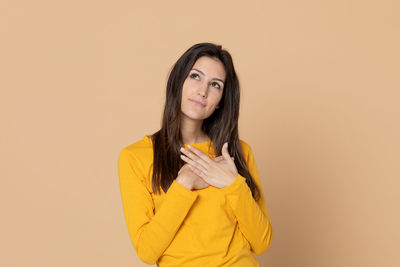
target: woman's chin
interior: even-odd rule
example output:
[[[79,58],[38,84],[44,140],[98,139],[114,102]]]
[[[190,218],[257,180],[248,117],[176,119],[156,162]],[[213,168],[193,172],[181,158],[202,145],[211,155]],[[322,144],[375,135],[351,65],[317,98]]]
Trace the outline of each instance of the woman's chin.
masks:
[[[188,114],[185,116],[187,120],[188,119],[193,120],[200,121],[204,120],[206,117],[205,118],[204,114],[201,114],[192,113]]]

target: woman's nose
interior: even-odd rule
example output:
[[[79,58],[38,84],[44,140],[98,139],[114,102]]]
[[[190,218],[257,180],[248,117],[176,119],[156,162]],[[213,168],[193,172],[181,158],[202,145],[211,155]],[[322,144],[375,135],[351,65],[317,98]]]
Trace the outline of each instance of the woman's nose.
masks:
[[[207,95],[208,88],[208,84],[207,82],[204,86],[204,83],[201,87],[200,85],[199,92],[199,94],[204,97],[205,96]]]

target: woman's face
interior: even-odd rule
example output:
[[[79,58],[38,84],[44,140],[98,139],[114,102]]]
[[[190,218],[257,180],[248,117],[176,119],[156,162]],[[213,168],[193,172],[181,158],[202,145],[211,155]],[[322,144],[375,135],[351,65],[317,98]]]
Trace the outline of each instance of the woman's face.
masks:
[[[181,110],[185,119],[200,120],[204,120],[210,116],[218,106],[220,100],[224,89],[224,84],[226,76],[224,65],[217,59],[206,56],[204,56],[197,59],[185,80],[182,89]]]

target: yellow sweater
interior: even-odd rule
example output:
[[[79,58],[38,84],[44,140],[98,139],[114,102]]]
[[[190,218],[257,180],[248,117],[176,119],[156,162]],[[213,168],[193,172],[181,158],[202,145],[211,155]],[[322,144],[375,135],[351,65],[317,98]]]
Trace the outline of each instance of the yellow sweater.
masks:
[[[205,267],[230,266],[245,267],[260,266],[252,253],[260,254],[267,250],[272,240],[273,233],[252,150],[246,142],[239,140],[250,172],[261,191],[261,199],[256,202],[252,196],[243,176],[238,175],[232,184],[223,188],[218,188],[211,186],[198,190],[189,190],[174,180],[166,194],[161,188],[162,194],[158,195],[153,192],[151,183],[153,160],[153,153],[152,140],[148,135],[144,138],[123,148],[120,152],[118,160],[119,180],[124,213],[127,226],[131,241],[140,259],[147,264],[156,264],[161,267],[177,266],[182,267],[188,266]],[[199,143],[191,144],[211,157],[215,157],[211,140]]]

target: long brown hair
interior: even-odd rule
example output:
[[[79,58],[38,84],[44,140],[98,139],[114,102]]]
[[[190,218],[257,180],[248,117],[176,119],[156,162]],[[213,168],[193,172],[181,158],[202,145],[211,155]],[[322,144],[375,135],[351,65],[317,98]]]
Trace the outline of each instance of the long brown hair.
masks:
[[[177,61],[174,65],[170,73],[167,84],[166,99],[163,115],[161,129],[150,136],[153,142],[153,167],[152,186],[155,193],[160,193],[160,185],[165,193],[173,181],[177,176],[178,171],[185,163],[180,157],[180,149],[183,145],[181,133],[181,101],[183,84],[192,67],[198,58],[203,56],[207,56],[218,59],[223,63],[226,73],[226,78],[222,97],[219,103],[219,108],[214,110],[213,114],[207,118],[203,120],[202,129],[208,136],[213,143],[213,148],[216,156],[222,155],[221,151],[224,143],[228,142],[228,151],[230,155],[234,157],[234,161],[239,174],[246,178],[246,182],[251,190],[253,198],[257,200],[260,198],[259,189],[255,183],[249,171],[241,149],[238,131],[238,126],[240,95],[240,87],[238,78],[235,71],[231,55],[222,46],[211,43],[198,43],[189,48]]]

